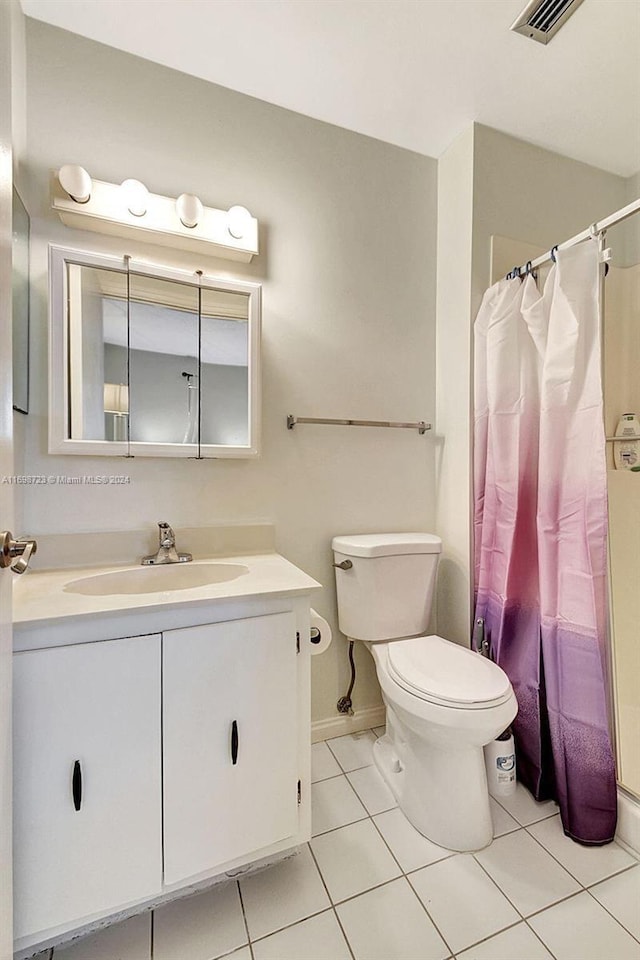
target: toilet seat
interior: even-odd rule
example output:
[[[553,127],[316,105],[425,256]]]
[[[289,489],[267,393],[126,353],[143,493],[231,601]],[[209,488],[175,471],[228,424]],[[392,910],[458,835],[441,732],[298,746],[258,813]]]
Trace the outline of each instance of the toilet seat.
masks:
[[[512,696],[512,689],[508,678],[502,669],[492,661],[468,649],[438,636],[432,635],[384,643],[388,653],[387,666],[389,677],[407,692],[420,699],[444,706],[465,709],[487,708],[503,703]]]

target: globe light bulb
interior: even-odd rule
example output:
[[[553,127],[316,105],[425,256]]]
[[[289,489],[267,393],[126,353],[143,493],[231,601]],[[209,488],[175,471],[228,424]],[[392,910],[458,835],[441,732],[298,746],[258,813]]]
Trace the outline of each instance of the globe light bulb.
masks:
[[[250,213],[245,207],[238,205],[234,205],[227,211],[227,228],[230,235],[236,239],[243,239],[247,233],[251,225],[252,217]]]
[[[142,217],[147,213],[148,191],[145,185],[141,181],[134,179],[125,179],[121,185],[121,189],[125,202],[127,208],[132,215],[138,217]]]
[[[197,196],[191,194],[183,193],[176,199],[176,211],[181,222],[186,228],[194,228],[201,221],[203,214],[203,206],[200,200]]]
[[[86,170],[82,166],[71,164],[66,164],[61,167],[58,172],[58,179],[62,188],[68,195],[74,201],[81,204],[87,203],[90,199],[92,187],[92,183],[91,178]]]

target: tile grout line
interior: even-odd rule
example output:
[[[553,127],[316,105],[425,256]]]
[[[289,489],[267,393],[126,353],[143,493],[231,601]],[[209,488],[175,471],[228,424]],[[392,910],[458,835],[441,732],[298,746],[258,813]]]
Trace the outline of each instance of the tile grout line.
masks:
[[[324,913],[331,911],[333,906],[330,900],[329,904],[318,910],[315,910],[311,913],[266,933],[258,937],[253,938],[251,941],[252,944],[256,944],[276,934],[278,934],[308,920],[316,917]]]
[[[323,741],[318,741],[326,744],[335,760],[343,773],[353,772],[357,769],[362,769],[365,767],[373,765],[373,761],[354,768],[351,770],[347,771],[344,767],[337,755],[332,748],[330,740]],[[374,743],[378,738],[372,728],[365,728],[365,729],[356,733],[342,735],[352,737],[369,732],[373,733],[374,737]],[[336,738],[331,738],[331,740],[342,739],[342,737],[338,737]]]
[[[590,888],[585,888],[585,892],[591,896],[593,900],[621,926],[636,942],[640,942],[640,938],[631,932],[620,919],[613,914],[608,908],[595,897]]]
[[[520,909],[515,905],[505,892],[477,858],[474,853],[474,859],[500,892],[516,911],[521,918],[514,926],[519,925],[520,922],[524,922],[528,929],[530,929],[533,935],[542,943],[544,947],[555,960],[556,960],[555,956],[547,945],[530,925],[528,922],[528,917],[524,915]],[[555,906],[555,904],[551,904],[538,912],[543,912],[551,906]],[[507,929],[511,929],[513,927],[509,927],[497,932],[503,932]],[[538,914],[531,914],[532,917]],[[576,896],[579,894],[574,894],[571,896]],[[518,831],[511,831],[514,833]],[[568,897],[564,899],[571,899]],[[496,933],[491,936],[497,935]]]
[[[407,874],[377,824],[373,817],[388,811],[380,811],[379,814],[369,815],[375,829],[401,872],[401,877],[407,881],[409,888],[419,903],[422,908],[446,947],[450,952],[451,956],[454,956],[453,951],[436,922],[429,912],[426,906],[417,894],[417,892],[411,883]],[[399,809],[398,805],[389,809]],[[456,855],[454,852],[450,852],[450,856]],[[445,857],[442,859],[449,859],[449,857]],[[423,867],[416,869],[425,869]],[[393,882],[391,879],[388,883]],[[378,885],[383,886],[384,884]]]
[[[371,822],[376,832],[382,841],[400,871],[400,876],[392,878],[389,880],[375,886],[369,888],[343,900],[338,902],[338,904],[346,903],[356,899],[364,894],[380,888],[398,880],[403,878],[407,881],[409,888],[418,901],[420,905],[433,925],[435,930],[441,938],[447,950],[450,950],[450,957],[454,956],[449,944],[442,934],[439,928],[429,913],[425,905],[418,896],[402,866],[396,857],[379,828],[374,819],[374,816],[367,811],[367,818],[363,818],[363,820],[368,818]],[[324,885],[337,918],[351,951],[351,946],[338,916],[333,899],[323,877],[322,872],[317,861],[310,842],[309,845],[313,858]],[[375,766],[373,763],[366,766]],[[354,791],[355,793],[355,788],[351,785]],[[348,778],[346,773],[343,775]],[[384,813],[389,811],[380,811]],[[398,807],[390,808],[391,809],[395,809]],[[365,768],[357,768],[361,770]],[[354,821],[357,822],[364,822],[362,821]],[[348,824],[344,826],[350,826]]]
[[[453,951],[445,937],[424,903],[418,895],[407,874],[375,821],[373,814],[370,818],[375,829],[401,872],[401,877],[406,880],[410,890],[414,895],[446,947],[449,950],[452,957],[454,956]],[[400,809],[397,806],[390,809]],[[425,869],[423,867],[416,869]],[[386,882],[394,882],[392,880]],[[448,859],[447,857],[442,859]]]
[[[314,863],[326,892],[330,904],[330,908],[337,922],[345,940],[347,947],[352,958],[352,960],[355,960],[355,956],[348,938],[336,910],[334,902],[327,885],[314,853],[309,842],[308,846]]]
[[[523,923],[555,960],[555,956],[529,922],[530,919],[558,905],[576,897],[583,892],[587,892],[597,904],[601,906],[624,931],[636,941],[639,940],[624,925],[621,921],[602,904],[597,899],[578,877],[573,874],[535,835],[530,832],[529,828],[559,815],[557,809],[546,816],[526,824],[522,824],[507,807],[494,797],[499,806],[514,820],[517,826],[513,829],[499,836],[504,836],[516,833],[520,830],[525,832],[557,863],[560,868],[580,886],[580,890],[561,898],[526,916],[522,913],[474,854],[471,854],[476,862],[494,885],[510,904],[519,916],[518,920],[484,938],[465,947],[463,952],[489,940],[498,935]],[[408,881],[410,888],[432,923],[447,948],[451,948],[431,916],[428,910],[411,884],[410,876],[434,864],[427,864],[414,870],[405,872],[376,823],[374,817],[390,811],[386,810],[371,814],[367,809],[367,816],[351,823],[333,829],[317,836],[322,836],[339,829],[369,819],[373,822],[375,829],[400,869],[402,877]],[[365,894],[389,884],[400,878],[396,877],[337,902],[338,905],[354,900]],[[364,804],[349,779],[348,774],[375,765],[369,764],[346,771],[327,742],[331,752],[361,803]],[[639,865],[637,861],[596,881],[590,886],[596,885],[630,870]],[[335,913],[335,904],[324,882],[324,878],[312,852],[313,857]],[[450,851],[445,857],[433,863],[438,863],[457,855],[456,851]],[[323,778],[326,780],[336,778],[341,774],[337,774],[333,777]],[[348,942],[345,931],[340,923],[343,933]],[[388,810],[398,809],[397,805]],[[455,956],[452,952],[451,959],[455,960]]]
[[[515,815],[496,797],[491,794],[489,795],[522,827],[526,829],[528,826],[532,826],[559,814],[559,809],[557,805],[555,810],[547,815],[540,818],[540,819],[531,821],[527,824],[521,823]],[[551,802],[549,801],[537,801],[533,798],[535,803],[544,802]],[[528,789],[523,784],[523,788],[529,793]]]
[[[323,783],[329,780],[333,779],[337,779],[341,776],[345,776],[344,772],[341,769],[338,774],[332,774],[328,776],[319,778],[314,780],[313,778],[311,781],[311,787],[319,783]]]
[[[529,914],[525,915],[508,896],[506,892],[500,886],[474,854],[474,858],[479,865],[503,895],[513,907],[527,925],[550,953],[552,952],[547,945],[538,935],[534,929],[530,927],[529,920],[534,917],[558,905],[578,896],[583,892],[586,892],[585,888],[580,884],[581,889],[557,900]],[[581,883],[577,879],[576,882]]]
[[[520,925],[524,921],[520,917],[519,919],[502,928],[463,948],[459,951],[459,955],[480,945],[487,942],[497,936]]]
[[[599,884],[607,882],[609,880],[635,869],[636,867],[640,867],[640,863],[634,863],[626,867],[607,877],[597,880],[585,887],[585,889],[590,891],[594,887],[599,885]]]
[[[577,877],[552,853],[545,846],[540,840],[525,827],[525,831],[529,837],[537,843],[539,847],[551,857],[561,868],[565,872],[576,882],[577,882],[584,891],[585,887],[581,880]]]
[[[316,834],[312,834],[311,840],[314,840],[337,831],[364,821],[371,818],[365,808],[365,815],[358,818],[358,819],[350,821],[339,826],[334,827]]]
[[[558,857],[547,848],[535,835],[530,832],[528,828],[524,828],[528,834],[550,857],[578,883],[579,883],[583,890],[588,890],[588,886],[584,884],[567,866],[560,861]],[[594,881],[589,886],[593,886],[601,882],[603,882],[632,868],[638,864],[634,863],[614,871],[614,872]],[[533,827],[535,824],[531,824]]]
[[[411,874],[416,873],[421,870],[426,869],[434,864],[427,864],[417,868],[413,871],[405,872],[379,828],[373,817],[380,814],[370,815],[367,810],[368,817],[372,822],[376,830],[401,872],[401,877],[406,879],[412,892],[436,930],[438,934],[441,938],[447,949],[451,950],[450,946],[448,942],[443,935],[441,931],[425,905],[418,895],[409,878]],[[513,924],[494,932],[488,937],[474,943],[468,945],[464,948],[465,950],[470,949],[478,944],[487,940],[499,933],[516,925],[525,920],[521,913],[509,899],[496,882],[489,874],[487,874],[492,883],[496,886],[499,891],[516,911],[520,919],[519,919]],[[339,905],[356,899],[364,894],[380,888],[389,884],[400,878],[396,877],[377,885],[369,888],[343,900],[338,902]],[[447,856],[438,861],[434,861],[434,863],[439,863],[458,855],[459,852],[453,851],[449,851]],[[514,833],[520,830],[525,830],[524,826],[519,824],[515,817],[511,817],[519,825],[509,833]],[[337,827],[330,831],[326,831],[326,833],[335,832],[335,830],[342,829],[342,827]],[[353,823],[362,822],[367,818],[363,818],[358,821],[353,821]],[[333,900],[327,888],[326,888],[332,904],[333,904]],[[479,862],[478,864],[485,873],[487,873]],[[451,951],[451,957],[455,958],[455,954]],[[319,871],[322,877],[321,870],[316,862]],[[343,775],[348,778],[346,770]],[[368,764],[367,767],[371,766],[375,766],[375,764]],[[352,824],[345,824],[344,827],[349,826]],[[395,808],[389,808],[392,809],[397,809],[400,807],[396,806]],[[317,836],[322,836],[327,834],[320,834]],[[390,811],[380,811],[381,813]],[[364,769],[363,767],[356,769]],[[352,773],[356,771],[348,771]],[[352,787],[355,793],[355,788]],[[448,848],[441,848],[444,850]],[[324,878],[322,878],[324,884]],[[337,762],[339,762],[336,757]]]
[[[447,939],[445,938],[444,934],[429,911],[426,905],[419,896],[411,882],[408,875],[403,873],[403,878],[406,880],[410,890],[422,908],[447,949],[450,953],[451,957],[455,959],[454,954]]]
[[[529,923],[527,918],[525,918],[524,922],[526,926],[538,941],[543,945],[544,949],[548,951],[553,960],[557,960],[556,955],[552,951],[548,945],[543,941],[541,937],[533,927]]]
[[[482,851],[477,851],[471,854],[474,860],[500,893],[514,909],[520,918],[520,920],[525,920],[525,916],[503,889],[481,862],[475,854]],[[511,835],[515,834],[518,831],[512,831]],[[488,846],[491,846],[494,841],[492,840]]]
[[[243,919],[251,960],[255,960],[253,948],[248,926],[248,922],[244,905],[244,901],[239,880],[235,880],[236,885],[240,902]]]

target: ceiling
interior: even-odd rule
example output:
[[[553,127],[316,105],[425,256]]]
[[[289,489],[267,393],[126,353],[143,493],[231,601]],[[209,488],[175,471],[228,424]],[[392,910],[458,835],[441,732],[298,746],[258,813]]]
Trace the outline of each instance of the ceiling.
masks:
[[[545,147],[626,177],[640,169],[640,0],[586,0],[546,47],[508,30],[527,0],[90,0],[21,0],[26,14],[120,49],[278,105],[436,158],[471,121],[477,121]]]

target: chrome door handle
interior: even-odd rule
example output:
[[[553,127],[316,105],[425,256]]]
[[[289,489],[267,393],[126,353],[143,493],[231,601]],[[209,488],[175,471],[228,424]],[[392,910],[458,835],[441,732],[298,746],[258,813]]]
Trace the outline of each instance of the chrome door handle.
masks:
[[[332,566],[339,569],[346,570],[352,569],[353,565],[352,560],[346,559],[338,563],[333,563]]]
[[[37,550],[37,541],[34,539],[14,539],[12,533],[8,531],[5,531],[0,534],[0,568],[5,568],[10,566],[13,571],[18,574],[22,574],[27,570],[31,557]]]

